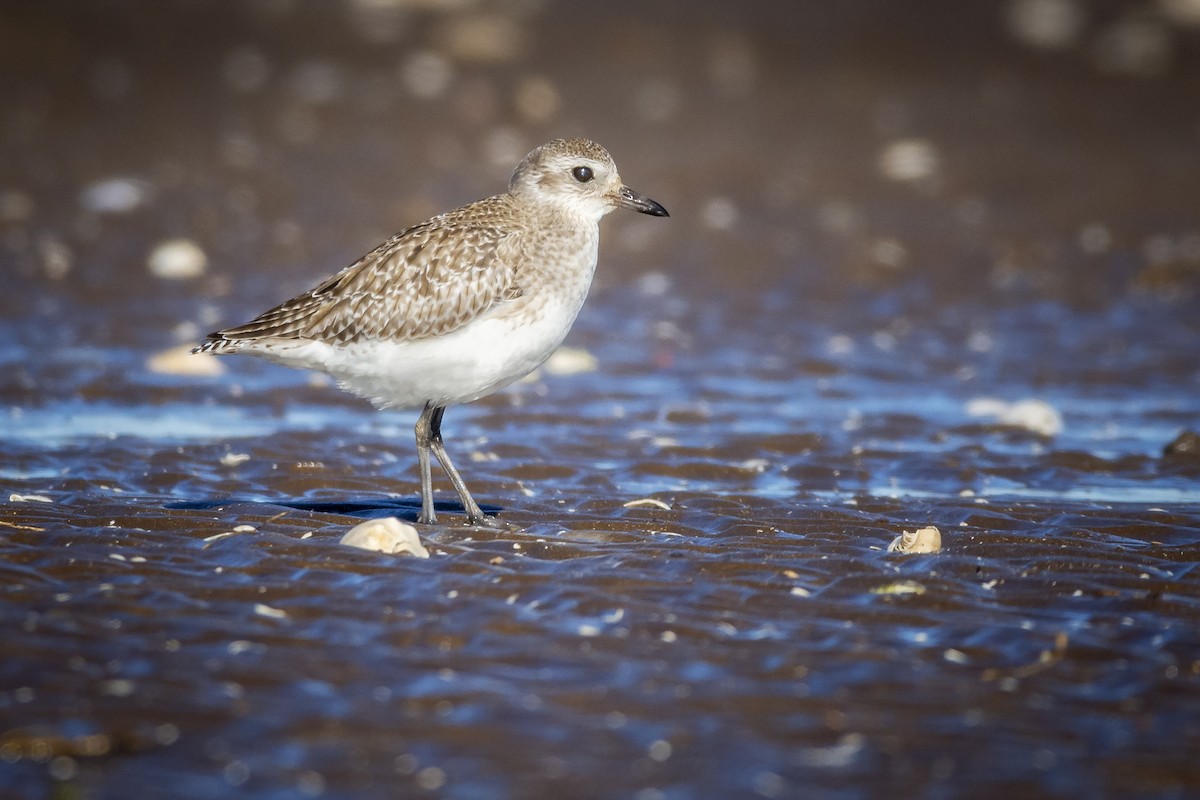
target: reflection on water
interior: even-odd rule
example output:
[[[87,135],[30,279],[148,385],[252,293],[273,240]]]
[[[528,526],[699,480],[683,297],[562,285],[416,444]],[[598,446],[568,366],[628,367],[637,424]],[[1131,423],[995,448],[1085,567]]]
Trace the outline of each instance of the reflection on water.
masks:
[[[764,6],[737,13],[716,4],[486,7],[473,3],[255,3],[219,12],[203,3],[5,8],[4,83],[0,190],[0,588],[0,795],[16,797],[555,797],[1192,796],[1200,785],[1200,591],[1200,461],[1163,446],[1200,422],[1194,162],[1197,52],[1186,1],[1131,11],[1076,2],[930,3],[914,9],[865,0],[833,6]],[[669,227],[606,220],[597,286],[569,342],[593,356],[446,415],[450,446],[475,495],[514,530],[461,528],[450,488],[438,484],[445,526],[421,528],[431,559],[404,559],[340,547],[340,536],[367,516],[414,518],[418,478],[410,413],[378,413],[311,377],[242,358],[223,361],[224,374],[190,366],[175,348],[307,287],[400,226],[502,187],[516,158],[553,134],[590,134],[614,151],[626,178],[673,209]],[[897,534],[932,525],[942,533],[940,554],[886,553]]]

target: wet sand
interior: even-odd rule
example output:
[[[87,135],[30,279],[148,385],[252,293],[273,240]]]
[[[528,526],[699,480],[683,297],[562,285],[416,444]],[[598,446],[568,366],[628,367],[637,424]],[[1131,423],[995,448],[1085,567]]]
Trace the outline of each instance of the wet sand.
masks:
[[[511,7],[361,2],[77,6],[64,1],[0,11],[1,122],[0,126],[0,522],[0,794],[16,798],[247,797],[1190,797],[1200,791],[1200,458],[1168,443],[1200,425],[1200,159],[1200,35],[1187,2],[1131,6],[1061,2],[787,5],[514,3]],[[451,488],[439,481],[440,526],[418,526],[429,560],[342,547],[341,535],[368,517],[416,518],[418,479],[410,413],[378,413],[313,377],[245,359],[199,360],[170,352],[307,288],[406,224],[501,189],[520,155],[552,135],[591,135],[612,150],[626,182],[668,206],[671,220],[606,219],[596,287],[567,344],[576,351],[502,394],[447,412],[447,441],[476,498],[514,529],[481,531],[458,525]],[[887,553],[898,534],[931,525],[942,533],[938,554]]]

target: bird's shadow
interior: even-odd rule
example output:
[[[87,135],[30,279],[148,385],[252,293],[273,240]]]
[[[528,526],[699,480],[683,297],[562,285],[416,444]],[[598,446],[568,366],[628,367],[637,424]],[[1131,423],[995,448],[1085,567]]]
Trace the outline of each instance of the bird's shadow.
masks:
[[[359,517],[367,519],[393,516],[409,522],[416,522],[420,514],[421,506],[419,501],[399,498],[369,498],[334,501],[316,501],[297,498],[283,498],[271,500],[230,498],[215,500],[182,501],[166,504],[165,508],[172,510],[212,510],[235,505],[282,507],[294,510]],[[465,511],[461,504],[450,502],[434,502],[435,512],[461,516]],[[491,505],[481,505],[481,509],[489,516],[494,516],[502,511],[502,507]]]

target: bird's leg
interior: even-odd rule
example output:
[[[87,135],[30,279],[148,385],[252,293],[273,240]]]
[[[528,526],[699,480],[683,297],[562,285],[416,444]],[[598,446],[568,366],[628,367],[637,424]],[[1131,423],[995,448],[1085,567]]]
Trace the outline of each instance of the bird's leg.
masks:
[[[429,445],[452,483],[463,505],[468,525],[476,525],[485,524],[487,520],[478,505],[469,492],[463,480],[453,465],[444,447],[443,441],[440,430],[441,422],[445,411],[444,407],[433,408],[429,420]]]
[[[430,454],[433,428],[431,421],[433,414],[437,413],[440,421],[440,409],[436,409],[427,404],[422,411],[415,426],[415,434],[421,481],[421,511],[417,521],[423,524],[435,524],[437,520],[434,508]],[[440,447],[440,434],[438,438]]]

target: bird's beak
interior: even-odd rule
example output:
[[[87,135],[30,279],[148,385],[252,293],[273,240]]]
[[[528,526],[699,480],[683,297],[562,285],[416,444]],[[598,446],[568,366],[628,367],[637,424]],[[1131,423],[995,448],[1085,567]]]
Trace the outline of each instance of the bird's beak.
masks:
[[[617,194],[616,204],[621,207],[658,217],[668,217],[669,213],[661,204],[622,185]]]

